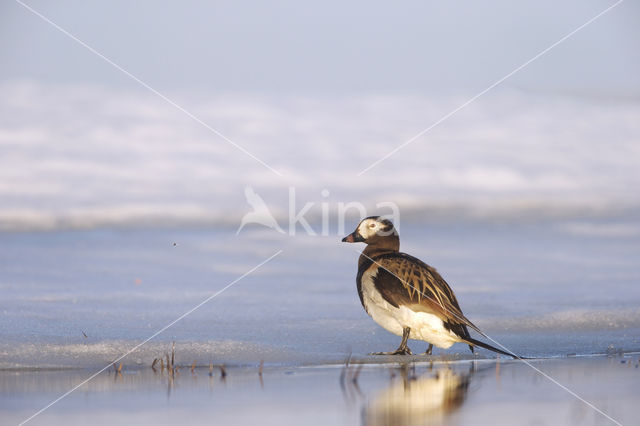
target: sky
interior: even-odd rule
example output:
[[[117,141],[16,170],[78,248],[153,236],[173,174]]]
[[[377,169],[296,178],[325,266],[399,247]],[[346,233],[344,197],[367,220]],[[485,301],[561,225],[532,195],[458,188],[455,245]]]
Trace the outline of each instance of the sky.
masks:
[[[399,5],[382,2],[329,2],[315,3],[290,1],[258,2],[57,1],[31,1],[26,3],[139,78],[158,89],[218,92],[320,94],[400,92],[425,94],[442,91],[464,92],[482,89],[612,5],[613,1],[491,1],[405,2]],[[633,96],[640,94],[640,26],[640,4],[627,0],[506,82],[508,86],[530,89]],[[44,82],[85,83],[120,87],[136,87],[135,83],[16,2],[7,0],[0,7],[0,80],[30,79]]]

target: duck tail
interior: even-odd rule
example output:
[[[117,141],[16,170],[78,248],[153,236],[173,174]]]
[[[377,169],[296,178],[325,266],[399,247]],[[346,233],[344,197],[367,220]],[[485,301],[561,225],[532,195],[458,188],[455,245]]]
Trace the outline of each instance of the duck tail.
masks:
[[[512,357],[515,359],[524,359],[524,358],[509,352],[504,351],[488,344],[481,341],[475,339],[469,336],[465,337],[465,342],[472,346],[478,346],[492,351],[501,354]]]

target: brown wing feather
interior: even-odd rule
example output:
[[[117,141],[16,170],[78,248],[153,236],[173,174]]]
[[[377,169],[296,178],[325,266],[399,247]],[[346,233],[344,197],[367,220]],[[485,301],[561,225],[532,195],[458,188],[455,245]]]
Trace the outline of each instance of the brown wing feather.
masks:
[[[380,267],[377,276],[374,280],[376,287],[387,301],[395,306],[401,305],[408,305],[413,309],[433,313],[452,325],[466,325],[481,333],[479,329],[465,317],[451,288],[435,269],[416,258],[403,253],[392,253],[373,258],[374,263]],[[462,335],[468,334],[465,328],[461,329]]]

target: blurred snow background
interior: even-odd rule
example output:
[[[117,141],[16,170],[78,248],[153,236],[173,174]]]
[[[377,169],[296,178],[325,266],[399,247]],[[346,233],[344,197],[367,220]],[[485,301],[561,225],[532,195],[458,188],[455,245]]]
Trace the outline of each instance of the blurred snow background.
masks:
[[[244,197],[244,186],[252,186],[284,224],[288,218],[289,186],[296,188],[298,212],[306,202],[316,202],[307,217],[319,217],[321,201],[335,210],[338,202],[358,201],[369,207],[383,201],[396,202],[412,219],[427,220],[435,215],[526,218],[617,215],[637,211],[640,205],[637,189],[640,184],[640,105],[637,101],[503,90],[477,102],[362,175],[358,173],[465,100],[461,97],[385,96],[333,96],[329,98],[221,96],[210,100],[187,97],[190,111],[208,123],[220,123],[219,130],[284,175],[279,176],[151,94],[87,86],[22,83],[2,84],[0,147],[0,199],[0,227],[5,230],[33,230],[121,225],[181,225],[192,223],[236,227],[249,208]],[[331,191],[328,197],[321,196],[322,189]]]

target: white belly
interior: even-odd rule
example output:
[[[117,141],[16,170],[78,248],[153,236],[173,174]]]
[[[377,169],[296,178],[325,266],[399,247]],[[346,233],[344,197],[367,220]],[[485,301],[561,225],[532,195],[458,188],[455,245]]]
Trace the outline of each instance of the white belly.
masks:
[[[362,275],[362,292],[364,305],[368,313],[373,319],[377,323],[388,331],[402,337],[404,327],[410,327],[410,339],[423,340],[441,348],[450,348],[454,343],[462,341],[459,337],[445,328],[442,320],[435,315],[424,312],[416,312],[404,306],[396,308],[385,300],[375,287],[373,279],[377,270],[372,268],[374,273],[367,271]]]

